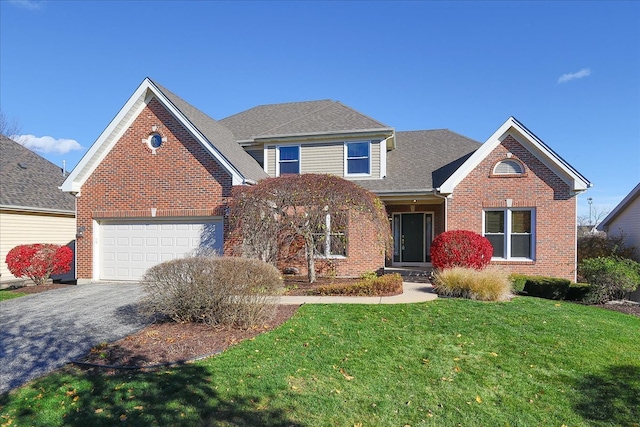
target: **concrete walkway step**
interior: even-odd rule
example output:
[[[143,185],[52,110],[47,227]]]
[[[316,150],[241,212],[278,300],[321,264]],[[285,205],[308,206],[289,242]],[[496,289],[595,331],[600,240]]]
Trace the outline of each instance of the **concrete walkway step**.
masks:
[[[407,282],[403,282],[403,293],[399,295],[384,297],[359,297],[337,296],[284,296],[280,298],[280,304],[294,305],[305,304],[402,304],[424,302],[437,299],[437,294],[434,293],[432,285],[427,283]]]

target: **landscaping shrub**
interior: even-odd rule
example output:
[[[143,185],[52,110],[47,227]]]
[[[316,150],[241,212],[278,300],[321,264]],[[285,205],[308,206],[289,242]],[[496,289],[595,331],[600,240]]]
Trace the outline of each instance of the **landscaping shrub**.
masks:
[[[565,300],[572,301],[577,301],[579,302],[588,300],[586,299],[591,289],[591,285],[587,283],[571,283],[568,291],[566,297],[565,295]]]
[[[449,269],[455,267],[471,268],[480,270],[486,267],[490,262],[493,252],[493,248],[488,239],[474,232],[463,230],[451,230],[443,233],[437,236],[434,240],[431,247],[431,260],[435,269]]]
[[[331,295],[354,296],[376,296],[395,295],[403,293],[402,276],[397,273],[380,276],[374,273],[368,274],[362,276],[358,283],[350,285],[329,285],[319,286],[314,292],[315,295],[327,296]]]
[[[200,322],[213,325],[233,326],[247,328],[260,324],[271,319],[276,310],[277,295],[281,294],[283,289],[283,281],[277,269],[271,265],[259,260],[236,257],[211,257],[195,256],[162,263],[151,268],[147,271],[142,281],[145,294],[143,301],[143,310],[149,314],[165,316],[176,322]]]
[[[577,258],[578,264],[587,259],[602,257],[615,256],[622,258],[626,258],[640,261],[635,247],[626,245],[624,233],[606,236],[599,234],[590,234],[582,236],[577,239]]]
[[[520,293],[524,290],[524,288],[528,276],[521,274],[520,274],[515,273],[510,275],[510,279],[512,283],[513,292]]]
[[[482,270],[478,270],[471,268],[455,267],[449,269],[439,270],[434,275],[433,283],[435,291],[439,294],[445,296],[459,297],[484,301],[505,301],[510,299],[511,295],[512,284],[507,273],[493,268],[489,268]]]
[[[583,260],[579,267],[578,273],[582,281],[589,283],[591,285],[591,289],[587,297],[587,302],[596,303],[602,303],[608,301],[625,298],[627,294],[634,291],[640,283],[640,264],[632,260],[613,256],[609,257],[602,257]]]
[[[10,272],[17,277],[25,277],[30,279],[37,285],[44,284],[52,274],[63,274],[70,271],[73,258],[73,251],[68,246],[64,246],[53,244],[28,244],[14,247],[6,255],[5,261]]]
[[[526,295],[536,297],[555,300],[564,300],[570,288],[571,281],[567,279],[539,276],[527,276],[523,291]]]

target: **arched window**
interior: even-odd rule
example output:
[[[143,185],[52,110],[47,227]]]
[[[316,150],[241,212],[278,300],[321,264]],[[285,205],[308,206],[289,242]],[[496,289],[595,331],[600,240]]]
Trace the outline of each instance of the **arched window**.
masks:
[[[508,159],[501,161],[495,165],[493,172],[494,175],[520,175],[524,174],[524,167],[519,161],[512,159]]]

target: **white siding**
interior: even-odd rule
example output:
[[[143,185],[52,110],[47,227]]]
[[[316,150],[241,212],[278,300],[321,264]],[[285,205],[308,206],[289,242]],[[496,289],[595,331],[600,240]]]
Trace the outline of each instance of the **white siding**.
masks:
[[[75,217],[69,216],[38,214],[34,214],[2,211],[0,214],[0,281],[12,280],[16,278],[7,270],[5,258],[9,250],[16,246],[21,244],[44,243],[49,243],[65,245],[71,242],[75,239]]]
[[[609,225],[607,233],[609,235],[618,235],[623,232],[625,236],[625,244],[628,246],[634,246],[640,249],[640,196],[634,200],[622,211],[621,211]]]

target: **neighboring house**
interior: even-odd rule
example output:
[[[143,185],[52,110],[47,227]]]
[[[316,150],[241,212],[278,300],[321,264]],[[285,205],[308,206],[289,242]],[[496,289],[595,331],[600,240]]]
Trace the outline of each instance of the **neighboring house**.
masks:
[[[0,283],[5,283],[17,279],[8,271],[5,261],[8,251],[17,245],[35,243],[73,244],[76,235],[75,220],[75,198],[61,191],[59,187],[65,179],[62,169],[14,141],[4,136],[0,136]],[[68,276],[60,276],[59,278],[73,280],[73,272]]]
[[[615,236],[623,234],[625,245],[635,247],[637,252],[640,253],[640,182],[607,216],[597,227],[598,230],[606,232],[608,236]],[[640,288],[631,294],[631,299],[640,302]]]
[[[378,195],[386,205],[395,245],[393,256],[386,263],[393,266],[429,266],[431,239],[446,230],[467,229],[486,235],[495,247],[493,263],[509,271],[575,278],[576,248],[576,196],[592,184],[514,118],[510,118],[483,144],[447,130],[401,132],[335,101],[326,100],[257,106],[217,122],[161,86],[146,78],[62,185],[63,190],[77,195],[77,220],[85,235],[78,240],[78,278],[84,280],[135,280],[151,265],[183,254],[204,244],[225,252],[226,209],[233,186],[253,184],[266,177],[289,173],[330,173],[353,181]],[[371,247],[367,236],[350,224],[346,233],[352,237],[345,253],[334,254],[337,275],[350,275],[384,266],[384,257]]]

